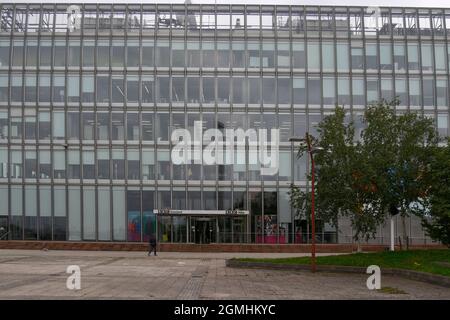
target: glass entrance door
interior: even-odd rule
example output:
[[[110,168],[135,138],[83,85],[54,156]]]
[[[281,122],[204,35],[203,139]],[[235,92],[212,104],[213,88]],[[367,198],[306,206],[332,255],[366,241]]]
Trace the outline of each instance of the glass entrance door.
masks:
[[[191,220],[191,242],[195,242],[197,244],[207,244],[211,243],[216,242],[216,218],[192,217]]]

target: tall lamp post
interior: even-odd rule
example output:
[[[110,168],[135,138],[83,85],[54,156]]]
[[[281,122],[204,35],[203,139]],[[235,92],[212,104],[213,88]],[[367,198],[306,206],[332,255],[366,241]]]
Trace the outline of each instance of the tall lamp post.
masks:
[[[289,138],[289,142],[302,142],[307,144],[307,149],[310,156],[311,164],[311,181],[312,185],[311,202],[311,221],[312,235],[311,258],[311,270],[313,273],[316,272],[316,247],[315,224],[315,164],[314,160],[313,153],[317,151],[323,150],[323,148],[318,147],[312,148],[310,135],[306,131],[305,138],[297,137],[293,137]]]

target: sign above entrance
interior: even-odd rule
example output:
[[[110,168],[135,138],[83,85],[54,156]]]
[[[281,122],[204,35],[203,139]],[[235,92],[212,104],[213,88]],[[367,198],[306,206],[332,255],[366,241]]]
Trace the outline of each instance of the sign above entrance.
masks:
[[[208,215],[248,215],[250,211],[246,210],[236,210],[238,209],[230,210],[175,210],[167,208],[163,209],[154,209],[153,212],[155,214],[162,215],[166,214],[167,215],[203,215],[201,216]]]

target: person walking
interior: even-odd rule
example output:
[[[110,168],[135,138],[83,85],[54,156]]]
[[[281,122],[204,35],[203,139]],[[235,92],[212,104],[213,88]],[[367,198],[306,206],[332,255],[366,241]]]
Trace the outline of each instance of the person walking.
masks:
[[[150,256],[152,251],[154,252],[154,256],[157,256],[156,250],[157,248],[157,243],[156,238],[154,234],[151,234],[149,240],[149,249],[148,256]]]

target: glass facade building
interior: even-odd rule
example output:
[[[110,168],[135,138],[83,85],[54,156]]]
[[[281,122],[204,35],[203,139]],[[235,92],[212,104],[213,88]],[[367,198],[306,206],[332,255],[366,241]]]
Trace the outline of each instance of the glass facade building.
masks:
[[[289,203],[288,191],[291,183],[307,187],[308,160],[296,158],[296,147],[288,138],[316,132],[315,125],[338,104],[346,107],[360,130],[363,125],[359,118],[370,101],[400,97],[398,112],[417,111],[435,120],[437,130],[443,137],[449,133],[450,9],[281,6],[229,5],[81,4],[74,6],[59,4],[0,4],[0,226],[9,232],[6,238],[32,240],[145,241],[152,232],[163,242],[211,242],[304,243],[309,241],[309,224],[296,217]],[[204,129],[253,128],[280,128],[280,170],[275,176],[265,176],[252,164],[228,165],[172,164],[170,133],[177,128],[192,129],[195,121],[202,121]],[[344,222],[337,228],[319,222],[317,231],[322,242],[349,242],[352,233]],[[408,223],[410,238],[425,239],[420,223],[411,218]],[[248,210],[249,215],[201,214],[204,210],[221,212],[230,209]],[[165,209],[199,211],[195,214],[155,214],[154,209]],[[380,226],[379,241],[383,241],[384,229]]]

